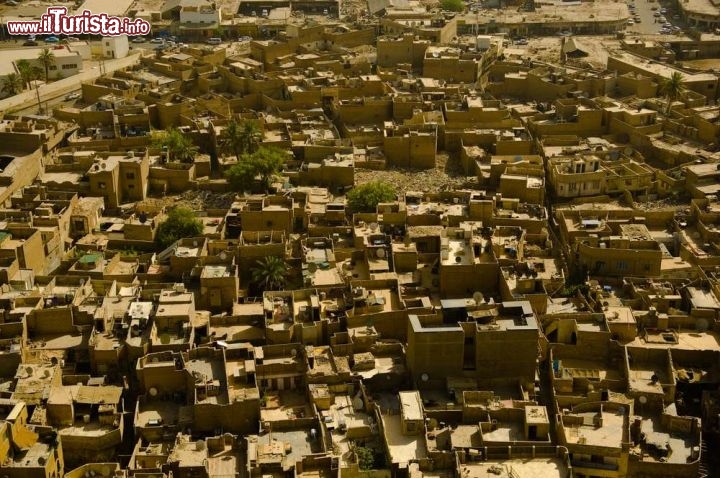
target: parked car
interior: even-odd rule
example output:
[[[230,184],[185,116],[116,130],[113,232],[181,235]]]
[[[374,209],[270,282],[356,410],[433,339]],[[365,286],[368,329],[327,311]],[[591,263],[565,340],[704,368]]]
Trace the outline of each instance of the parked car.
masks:
[[[161,38],[154,38],[150,40],[150,43],[157,44],[161,44],[165,42],[165,40]]]
[[[218,37],[211,37],[213,38],[208,38],[207,43],[211,45],[219,45],[222,43],[222,39]]]
[[[515,41],[516,46],[517,45],[527,45],[528,43],[527,39],[523,38],[520,38]]]
[[[77,42],[81,40],[78,37],[70,36],[69,36],[65,39],[69,42]]]
[[[641,17],[639,16],[635,16],[634,19],[635,23],[641,23]]]
[[[38,45],[37,41],[33,40],[27,40],[21,45],[26,46],[36,46]]]
[[[59,42],[59,38],[55,36],[49,36],[44,39],[45,44],[46,43],[57,43]]]
[[[82,95],[78,92],[74,92],[65,96],[65,100],[67,101],[71,101],[79,99],[81,96]]]
[[[132,40],[133,43],[143,43],[147,41],[145,38],[146,37],[138,36],[134,36]]]

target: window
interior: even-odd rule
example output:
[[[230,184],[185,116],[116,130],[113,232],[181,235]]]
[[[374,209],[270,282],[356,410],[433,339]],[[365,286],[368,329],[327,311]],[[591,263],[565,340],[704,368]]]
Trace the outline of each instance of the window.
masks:
[[[134,190],[134,185],[130,184],[132,185],[128,185],[128,189],[132,190],[133,188]]]
[[[77,69],[77,64],[64,64],[66,65],[62,65],[62,69],[64,70],[73,69]]]
[[[570,183],[569,186],[569,190],[572,191],[576,191],[577,189],[577,184],[575,183]]]
[[[101,189],[106,189],[106,183],[104,182],[98,182],[98,188]]]
[[[131,179],[129,180],[135,179],[135,175],[134,172],[130,172],[126,173],[126,179]]]
[[[627,261],[617,261],[616,266],[617,270],[622,271],[624,271],[628,269],[628,265]]]
[[[109,47],[110,46],[110,42],[108,40],[107,42],[106,40],[105,45]]]
[[[51,65],[48,69],[52,71],[57,70],[57,66],[55,65]]]
[[[600,181],[594,181],[592,184],[592,188],[595,189],[600,189]]]

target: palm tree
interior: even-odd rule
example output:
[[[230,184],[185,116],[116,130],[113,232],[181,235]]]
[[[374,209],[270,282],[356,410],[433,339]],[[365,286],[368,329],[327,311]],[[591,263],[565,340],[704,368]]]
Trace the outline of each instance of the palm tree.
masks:
[[[241,156],[246,153],[252,153],[256,151],[260,143],[262,136],[256,122],[247,120],[240,122],[232,119],[227,125],[220,138],[221,147],[232,152],[240,162]]]
[[[261,132],[257,122],[249,120],[243,121],[241,131],[242,143],[244,147],[244,152],[253,153],[257,151],[262,140],[262,132]]]
[[[679,72],[673,72],[670,77],[662,80],[660,86],[660,92],[665,95],[667,99],[666,114],[669,114],[673,102],[680,97],[685,90],[684,75]]]
[[[50,66],[54,64],[55,60],[54,54],[51,50],[47,48],[43,48],[39,54],[38,59],[40,63],[44,69],[45,76],[44,77],[46,82],[48,81],[49,73]]]
[[[30,88],[32,82],[36,77],[35,70],[28,60],[23,59],[16,62],[16,67],[21,78],[26,88]]]
[[[167,149],[169,157],[180,162],[189,163],[193,162],[199,148],[193,144],[192,140],[181,131],[176,128],[170,128],[165,131],[157,133],[153,141],[153,146],[163,149]]]
[[[20,75],[16,73],[10,73],[4,78],[2,86],[2,91],[7,92],[11,96],[15,95],[22,91],[23,87],[23,81]]]
[[[257,261],[255,266],[251,271],[252,282],[258,285],[264,290],[274,290],[281,289],[285,284],[287,280],[288,270],[288,265],[282,258],[275,256],[268,256]]]

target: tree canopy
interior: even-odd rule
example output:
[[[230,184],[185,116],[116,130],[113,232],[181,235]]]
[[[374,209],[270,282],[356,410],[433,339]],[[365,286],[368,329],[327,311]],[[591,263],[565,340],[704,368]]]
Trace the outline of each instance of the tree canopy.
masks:
[[[8,94],[8,96],[12,96],[17,94],[21,92],[23,88],[23,81],[20,75],[16,73],[10,73],[4,78],[0,89]]]
[[[153,135],[152,145],[161,149],[167,149],[169,158],[171,160],[187,163],[192,163],[199,148],[193,144],[192,140],[177,128],[170,128],[164,131],[156,132]]]
[[[251,270],[252,282],[259,286],[263,291],[268,290],[279,290],[284,286],[287,280],[288,272],[288,264],[282,258],[275,256],[267,256],[262,259],[257,260],[255,265]]]
[[[165,221],[160,224],[157,231],[156,240],[157,244],[163,248],[168,247],[178,240],[185,237],[196,237],[202,235],[204,227],[202,223],[190,209],[180,207],[172,210],[168,215]]]
[[[394,187],[381,181],[371,181],[354,187],[347,195],[348,204],[351,210],[355,212],[375,212],[378,204],[385,202],[390,202],[396,200],[396,192]]]
[[[660,87],[660,92],[667,97],[666,113],[669,113],[673,102],[680,97],[685,90],[685,80],[683,74],[679,72],[673,72],[670,77],[661,80]]]
[[[241,156],[236,164],[229,168],[225,173],[226,178],[231,185],[235,190],[242,191],[250,189],[257,177],[261,185],[266,191],[270,184],[272,177],[280,171],[287,158],[287,153],[279,149],[273,148],[260,147],[257,151],[251,154],[246,153]]]
[[[43,48],[38,55],[38,60],[44,69],[44,75],[45,81],[48,81],[49,73],[49,69],[55,62],[55,56],[52,50],[48,48]]]
[[[239,162],[242,155],[248,153],[253,153],[257,150],[262,139],[262,134],[258,126],[257,122],[249,120],[243,120],[239,122],[233,119],[227,125],[223,131],[220,140],[221,148],[234,154]]]
[[[466,9],[463,0],[441,0],[441,8],[444,10],[458,12],[462,12]]]

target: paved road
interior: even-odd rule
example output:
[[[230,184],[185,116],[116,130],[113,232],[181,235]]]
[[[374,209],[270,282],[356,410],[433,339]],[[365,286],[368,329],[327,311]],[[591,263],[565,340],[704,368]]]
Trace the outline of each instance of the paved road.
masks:
[[[635,4],[635,14],[640,16],[641,22],[628,27],[626,31],[645,34],[658,34],[662,26],[657,20],[654,14],[662,8],[668,8],[668,13],[663,15],[669,23],[683,27],[681,20],[676,20],[672,18],[674,13],[669,5],[669,2],[660,2],[656,0],[628,0],[628,4]],[[652,9],[653,7],[657,9],[654,12]]]
[[[42,102],[50,101],[74,91],[78,91],[79,87],[82,82],[90,81],[101,76],[101,70],[98,68],[85,70],[76,75],[44,85],[39,87],[39,93]],[[35,89],[32,89],[11,97],[0,100],[0,112],[14,111],[27,109],[31,103],[37,105],[37,93]],[[125,58],[104,61],[104,72],[109,73],[136,64],[140,58],[140,52],[137,51]]]

